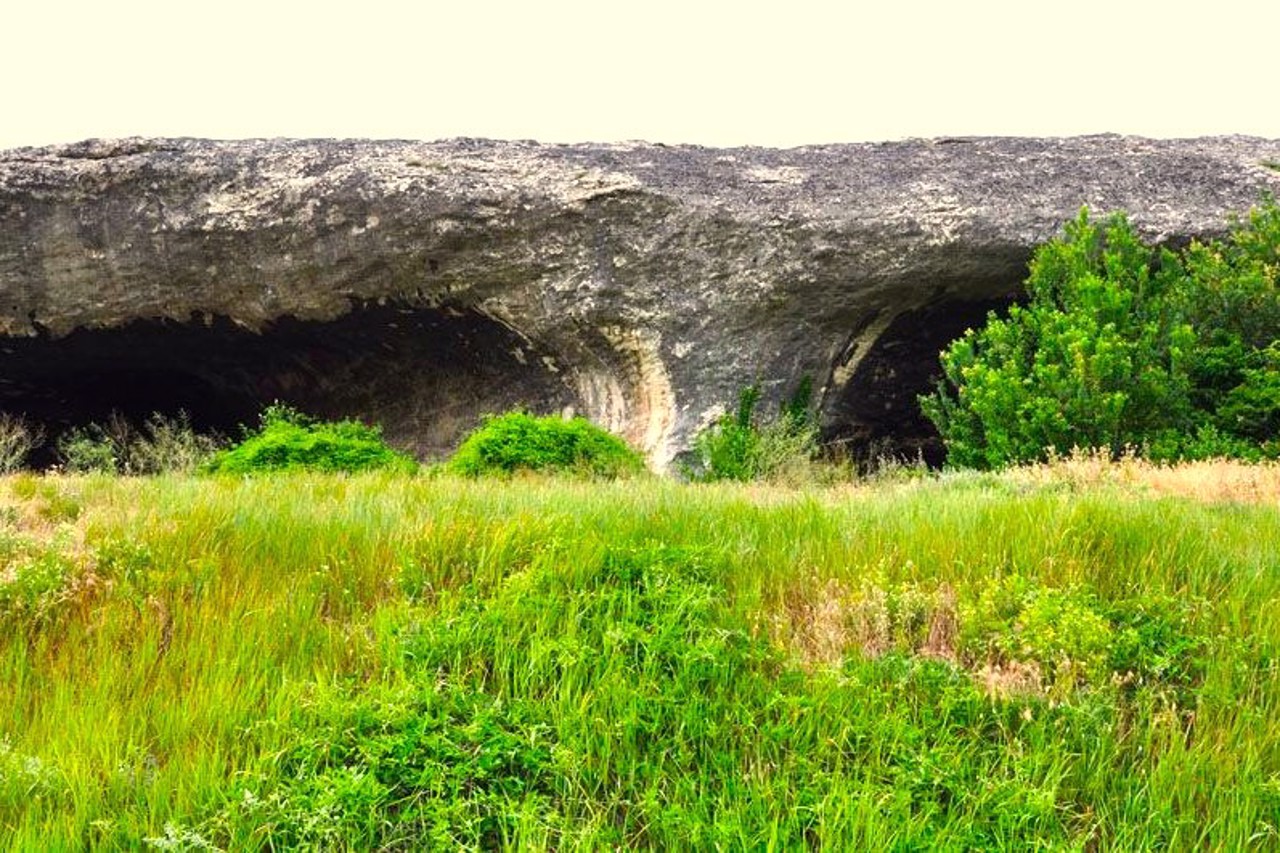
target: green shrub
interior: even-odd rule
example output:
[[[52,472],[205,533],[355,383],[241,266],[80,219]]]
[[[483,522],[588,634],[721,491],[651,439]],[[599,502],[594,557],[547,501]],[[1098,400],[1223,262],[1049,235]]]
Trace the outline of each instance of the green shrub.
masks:
[[[43,547],[30,543],[13,546],[8,540],[0,543],[0,550],[19,552],[5,555],[4,573],[7,577],[0,585],[0,623],[11,617],[35,618],[47,614],[67,595],[67,584],[76,567],[58,547]]]
[[[1280,356],[1273,345],[1280,336],[1280,206],[1268,198],[1225,242],[1194,243],[1180,254],[1144,245],[1124,215],[1114,214],[1101,226],[1091,223],[1086,210],[1066,226],[1065,234],[1036,251],[1026,284],[1031,299],[952,343],[941,355],[944,377],[934,394],[921,398],[923,411],[939,429],[952,464],[985,468],[1045,458],[1048,453],[1066,454],[1075,447],[1102,448],[1118,455],[1130,448],[1157,460],[1223,455],[1253,457],[1276,455],[1274,441],[1280,422]]]
[[[387,446],[379,429],[354,420],[320,422],[278,403],[263,411],[259,429],[246,435],[240,443],[211,457],[202,467],[206,472],[242,474],[291,470],[312,470],[330,472],[351,472],[378,469],[414,471],[418,465],[412,458]]]
[[[1192,701],[1192,689],[1203,677],[1210,646],[1209,640],[1195,631],[1193,623],[1196,612],[1205,608],[1206,602],[1192,598],[1153,594],[1111,602],[1105,610],[1113,631],[1113,639],[1109,647],[1109,667],[1130,691],[1154,686],[1171,688],[1184,705]]]
[[[716,424],[698,435],[694,446],[700,468],[690,472],[691,479],[707,481],[720,480],[735,480],[744,481],[753,479],[760,474],[759,455],[760,434],[754,423],[754,412],[759,399],[759,389],[754,385],[741,390],[737,410],[722,416]]]
[[[1057,689],[1059,697],[1074,688],[1087,685],[1099,690],[1118,683],[1130,689],[1149,688],[1164,690],[1185,699],[1202,675],[1209,642],[1193,631],[1192,615],[1204,602],[1154,595],[1103,601],[1089,589],[1076,587],[1061,589],[1045,587],[1022,575],[1009,575],[991,580],[960,602],[958,646],[962,657],[973,665],[1017,661],[1034,663]]]
[[[56,456],[62,468],[70,473],[117,473],[121,465],[116,444],[104,428],[98,424],[90,424],[82,427],[75,427],[60,435],[55,444]]]
[[[568,472],[600,477],[616,477],[644,471],[644,459],[623,440],[581,417],[536,416],[516,410],[499,416],[490,416],[464,440],[448,464],[449,470],[466,475],[509,474],[519,470]]]
[[[260,794],[249,788],[208,824],[210,836],[250,832],[268,839],[272,849],[497,849],[520,826],[522,811],[545,812],[555,792],[552,753],[555,743],[542,703],[495,699],[483,693],[453,685],[423,686],[409,683],[397,688],[374,688],[349,696],[335,695],[298,714],[291,729],[293,740],[275,759],[275,772],[252,780]]]
[[[696,437],[694,447],[696,464],[685,471],[691,480],[704,481],[732,480],[741,481],[775,478],[795,469],[808,467],[817,451],[817,431],[810,407],[812,392],[811,380],[805,376],[791,396],[782,403],[777,419],[762,424],[756,414],[760,393],[756,385],[749,386],[740,392],[738,406]]]

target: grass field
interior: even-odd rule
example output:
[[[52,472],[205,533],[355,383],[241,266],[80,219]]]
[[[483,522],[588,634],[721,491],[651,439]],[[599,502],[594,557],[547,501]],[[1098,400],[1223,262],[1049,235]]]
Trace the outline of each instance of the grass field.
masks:
[[[685,485],[655,478],[609,484],[550,479],[491,481],[385,475],[218,478],[9,477],[0,481],[0,849],[424,849],[428,848],[897,849],[1280,849],[1280,478],[1274,468],[1200,465],[1175,470],[1077,460],[1004,474],[931,476],[825,489]]]

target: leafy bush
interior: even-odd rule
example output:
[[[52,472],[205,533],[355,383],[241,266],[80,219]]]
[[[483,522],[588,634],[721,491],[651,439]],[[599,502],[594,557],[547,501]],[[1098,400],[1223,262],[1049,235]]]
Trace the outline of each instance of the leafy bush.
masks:
[[[97,423],[81,427],[74,427],[58,437],[55,446],[57,458],[63,469],[73,473],[118,473],[120,466],[117,444],[103,427]]]
[[[741,390],[736,410],[725,414],[713,426],[696,436],[694,448],[698,463],[686,471],[690,479],[701,481],[734,480],[741,481],[775,478],[790,469],[807,467],[817,451],[817,430],[810,409],[812,390],[811,380],[805,376],[791,396],[783,402],[778,417],[770,422],[761,424],[755,412],[761,395],[757,386],[753,385]]]
[[[754,412],[759,399],[759,389],[754,385],[741,390],[737,410],[722,416],[716,424],[698,435],[694,443],[701,469],[691,472],[691,479],[708,480],[751,480],[760,474],[759,455],[760,434],[754,423]]]
[[[448,464],[451,470],[465,475],[508,474],[518,470],[570,472],[600,477],[616,477],[644,471],[643,458],[623,440],[581,417],[536,416],[516,410],[500,416],[490,416],[464,440]]]
[[[283,784],[273,787],[270,774],[254,781],[265,796],[248,789],[208,826],[213,835],[232,835],[247,828],[270,839],[274,849],[498,849],[520,824],[522,811],[543,812],[554,795],[552,749],[555,745],[543,704],[519,700],[503,700],[450,684],[433,688],[410,683],[398,688],[373,689],[349,696],[336,695],[299,714],[292,731],[295,740],[275,760]]]
[[[354,420],[319,422],[284,405],[275,404],[263,412],[259,429],[246,435],[240,443],[210,458],[202,467],[206,472],[242,474],[290,470],[311,470],[331,472],[351,472],[375,469],[414,471],[418,465],[412,458],[387,446],[379,429]]]
[[[67,594],[67,585],[75,570],[75,566],[69,557],[58,547],[46,547],[7,535],[0,543],[0,551],[4,552],[4,580],[0,584],[0,626],[12,618],[24,618],[28,620],[44,616],[54,609]]]
[[[1114,632],[1109,651],[1109,666],[1129,690],[1158,686],[1173,687],[1181,703],[1188,704],[1192,701],[1191,688],[1203,678],[1211,642],[1194,630],[1194,615],[1206,606],[1203,600],[1165,595],[1149,594],[1137,598],[1114,601],[1105,610]]]
[[[1102,690],[1118,683],[1130,689],[1145,688],[1164,690],[1184,699],[1202,676],[1208,641],[1193,630],[1192,615],[1203,602],[1155,595],[1104,601],[1087,588],[1058,589],[1046,587],[1018,574],[994,579],[960,604],[959,651],[969,664],[1031,662],[1053,683],[1059,698],[1080,685]]]
[[[44,434],[42,429],[29,423],[25,418],[7,413],[0,413],[0,474],[12,473],[22,468],[32,450],[43,442]]]
[[[1065,235],[1038,249],[1030,265],[1028,304],[1011,308],[1006,319],[991,315],[985,327],[969,331],[941,354],[944,378],[933,395],[921,398],[922,409],[942,433],[952,464],[985,468],[1044,458],[1049,451],[1065,454],[1075,447],[1103,448],[1117,455],[1132,447],[1154,459],[1198,458],[1209,455],[1276,456],[1280,450],[1275,440],[1280,414],[1280,206],[1268,198],[1225,242],[1194,243],[1180,254],[1144,245],[1122,213],[1111,216],[1102,226],[1090,222],[1087,210],[1066,226]]]

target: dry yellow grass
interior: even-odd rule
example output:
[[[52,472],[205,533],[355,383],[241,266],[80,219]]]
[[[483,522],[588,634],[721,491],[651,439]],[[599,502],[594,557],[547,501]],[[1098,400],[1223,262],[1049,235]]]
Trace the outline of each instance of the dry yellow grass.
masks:
[[[1106,453],[1078,451],[1071,455],[1042,464],[1012,469],[1005,475],[1016,482],[1037,485],[1067,484],[1081,488],[1117,486],[1160,496],[1176,496],[1211,502],[1280,503],[1280,462],[1251,463],[1225,459],[1159,465],[1129,455],[1114,461]]]
[[[764,622],[772,627],[775,643],[789,651],[795,661],[807,670],[840,668],[850,655],[871,660],[895,650],[908,655],[945,661],[967,672],[977,686],[993,698],[1045,695],[1046,685],[1040,667],[1034,661],[1012,660],[963,661],[957,650],[958,621],[956,595],[951,585],[944,582],[931,594],[921,596],[923,624],[927,626],[923,641],[901,648],[901,625],[895,632],[887,590],[872,584],[853,592],[834,579],[823,583],[812,577],[804,584],[793,587],[784,594],[779,612],[772,613]]]
[[[0,478],[0,536],[7,536],[23,543],[26,549],[53,549],[70,557],[83,566],[89,559],[85,543],[86,521],[82,514],[79,496],[66,489],[54,478],[39,480],[28,474]],[[0,578],[12,579],[13,566],[0,567]]]

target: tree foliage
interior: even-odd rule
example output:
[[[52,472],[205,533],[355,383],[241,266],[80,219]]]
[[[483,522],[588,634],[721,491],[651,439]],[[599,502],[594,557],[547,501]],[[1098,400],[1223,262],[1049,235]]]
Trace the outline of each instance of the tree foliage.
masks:
[[[969,331],[942,352],[943,379],[933,394],[921,398],[922,408],[942,434],[951,464],[986,468],[1043,458],[1049,452],[1065,453],[1076,447],[1105,448],[1116,454],[1129,448],[1155,459],[1276,456],[1280,448],[1280,206],[1268,198],[1223,241],[1196,242],[1180,252],[1145,245],[1123,213],[1094,223],[1086,210],[1066,225],[1064,234],[1036,251],[1026,284],[1029,300],[1001,317],[992,314],[983,329]]]

